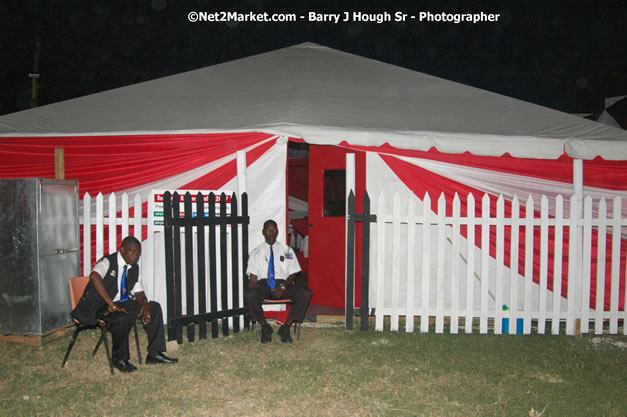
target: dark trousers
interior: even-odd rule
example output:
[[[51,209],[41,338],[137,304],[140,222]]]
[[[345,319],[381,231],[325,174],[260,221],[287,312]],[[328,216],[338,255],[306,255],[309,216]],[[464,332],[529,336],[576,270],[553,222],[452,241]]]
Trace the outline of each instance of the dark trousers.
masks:
[[[99,312],[98,317],[104,319],[109,325],[112,335],[112,358],[117,361],[130,359],[128,337],[134,321],[141,318],[138,315],[142,305],[134,300],[128,300],[128,301],[115,304],[127,310],[128,314],[121,312],[116,312],[105,315],[108,310],[105,308]],[[165,336],[161,306],[158,302],[150,301],[151,313],[151,319],[149,323],[144,326],[148,339],[148,354],[157,354],[166,350]]]
[[[287,287],[280,299],[289,299],[294,302],[290,307],[288,319],[296,321],[303,321],[306,312],[312,297],[312,290],[304,285],[297,283],[297,284]],[[262,303],[264,299],[269,299],[273,298],[271,290],[268,288],[266,279],[262,279],[257,282],[255,287],[251,288],[245,288],[244,297],[247,304],[248,313],[252,320],[258,321],[263,315]],[[277,280],[277,286],[282,280]]]

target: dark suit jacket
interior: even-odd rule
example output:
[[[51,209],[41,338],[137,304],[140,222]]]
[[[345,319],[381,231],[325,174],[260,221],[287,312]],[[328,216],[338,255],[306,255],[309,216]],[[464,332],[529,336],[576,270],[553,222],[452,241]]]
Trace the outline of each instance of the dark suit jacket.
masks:
[[[98,312],[107,305],[97,292],[91,280],[86,287],[84,292],[76,307],[72,312],[72,316],[78,320],[83,324],[90,325],[95,325]],[[117,283],[118,266],[117,259],[117,251],[116,253],[104,256],[109,260],[110,266],[104,277],[102,277],[105,288],[112,300],[118,292]],[[127,288],[132,289],[135,285],[139,276],[139,265],[132,265],[127,271]]]

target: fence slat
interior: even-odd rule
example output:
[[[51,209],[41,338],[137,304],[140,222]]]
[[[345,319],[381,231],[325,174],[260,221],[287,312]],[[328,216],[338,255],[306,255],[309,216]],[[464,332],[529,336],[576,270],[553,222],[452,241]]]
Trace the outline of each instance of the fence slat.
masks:
[[[87,193],[85,193],[83,199],[83,268],[83,276],[86,276],[90,274],[92,261],[91,256],[91,196]]]
[[[116,198],[115,193],[110,193],[108,200],[108,209],[109,207],[108,216],[108,232],[109,246],[108,253],[113,253],[117,251],[117,241],[116,243],[117,235],[117,217]]]
[[[100,237],[100,236],[104,237],[104,196],[100,192],[96,198],[96,236]],[[96,258],[97,260],[104,256],[104,238],[96,239]]]
[[[205,240],[206,230],[204,224],[200,224],[197,228],[197,264],[198,268],[197,277],[197,282],[198,294],[197,292],[198,310],[199,314],[203,314],[207,312],[207,292],[206,283],[207,281],[205,253]],[[196,196],[196,210],[198,218],[205,218],[205,208],[204,197],[201,192],[198,192]],[[207,339],[207,323],[204,319],[199,322],[199,339]]]
[[[194,315],[194,296],[193,245],[193,237],[194,233],[191,224],[187,224],[184,228],[185,244],[185,284],[186,312],[188,316]],[[192,201],[192,196],[190,192],[186,192],[184,198],[184,206],[185,218],[189,219],[193,218]],[[192,324],[187,325],[187,338],[189,342],[193,342],[195,339],[195,326]]]
[[[238,199],[236,193],[233,193],[231,199],[231,217],[233,217],[233,224],[231,227],[231,252],[230,254],[231,258],[232,293],[231,297],[232,303],[231,309],[238,309],[240,306],[240,288],[241,280],[237,278],[239,277],[238,258],[239,258],[238,247],[239,237],[238,228],[235,222],[238,215]],[[240,324],[239,319],[232,319],[233,323],[232,322],[233,332],[240,332]]]
[[[228,268],[227,261],[228,263],[227,252],[227,227],[224,225],[220,225],[220,232],[220,278],[221,310],[226,310],[229,304],[228,295]],[[227,198],[224,192],[220,194],[220,217],[227,217],[227,212],[226,202]],[[222,321],[222,332],[223,336],[229,336],[229,331],[228,320],[224,319]]]
[[[583,245],[582,272],[582,298],[580,315],[581,319],[581,333],[585,334],[589,332],[590,293],[591,271],[592,235],[592,198],[588,195],[584,200],[584,211],[583,234],[582,247]]]
[[[518,284],[520,280],[519,277],[519,250],[520,228],[520,204],[517,196],[514,196],[512,203],[511,236],[510,253],[510,283],[511,281],[510,305],[508,310],[509,328],[508,334],[517,334],[517,322],[519,317]]]
[[[173,255],[174,249],[172,245],[167,245],[167,242],[171,242],[173,232],[172,228],[164,227],[164,233],[166,245],[165,248],[166,285],[167,299],[167,312],[168,334],[168,340],[175,340],[175,331],[174,327],[171,323],[170,319],[175,317],[175,302],[174,297],[170,296],[174,294],[174,280],[168,278],[174,275],[174,257]],[[164,209],[164,225],[166,225],[172,214],[172,201],[170,192],[166,191],[164,194],[164,199],[163,203]]]
[[[209,225],[209,255],[210,261],[209,266],[210,274],[209,272],[210,286],[210,309],[212,313],[216,313],[218,310],[218,300],[217,296],[218,292],[217,266],[218,262],[217,248],[216,223]],[[216,197],[214,193],[209,193],[209,217],[217,217],[216,212]],[[211,321],[211,328],[212,338],[217,338],[219,334],[218,320],[216,319]]]
[[[472,194],[468,194],[467,199],[467,252],[466,275],[466,294],[465,317],[465,333],[472,333],[472,328],[473,312],[474,308],[473,303],[473,294],[475,258],[475,201]]]
[[[607,224],[607,203],[605,198],[601,198],[598,208],[598,220],[599,224],[597,228],[597,271],[595,307],[595,334],[599,335],[603,333],[604,308],[605,298],[605,290],[606,262],[602,261],[602,260],[606,259],[606,246],[607,232],[606,228]]]
[[[563,248],[563,229],[564,225],[563,210],[563,196],[557,195],[555,203],[555,216],[556,222],[555,227],[554,250],[553,296],[552,328],[550,332],[554,335],[559,335],[560,331],[561,302],[562,280]]]
[[[533,241],[534,233],[533,219],[534,217],[534,202],[532,196],[530,195],[526,202],[525,211],[525,274],[524,299],[523,320],[524,324],[523,331],[524,334],[531,334],[531,312],[533,307],[532,302],[533,267],[534,247]]]
[[[496,210],[496,277],[495,295],[494,334],[502,334],[503,298],[503,282],[505,278],[504,273],[504,199],[502,195],[498,196]]]
[[[242,279],[241,277],[242,288],[247,288],[248,278],[246,274],[247,268],[247,263],[249,251],[248,248],[248,227],[242,226],[242,234],[241,232],[242,240]],[[245,191],[241,196],[242,216],[244,217],[248,217],[248,195]],[[243,324],[245,329],[249,329],[249,318],[247,314],[245,314],[243,320]],[[242,305],[244,305],[243,300],[243,292],[242,295]]]
[[[375,330],[379,331],[383,331],[384,323],[384,284],[385,280],[384,276],[385,266],[385,223],[384,219],[385,215],[385,197],[383,193],[380,193],[377,199],[377,266],[376,281],[377,285],[375,319]]]
[[[568,265],[567,310],[566,335],[575,335],[577,295],[577,291],[576,287],[579,283],[577,278],[578,262],[581,262],[577,255],[577,247],[579,243],[577,228],[577,221],[578,215],[576,209],[578,205],[577,197],[573,195],[570,200],[569,231],[569,246]]]
[[[459,197],[457,193],[455,193],[453,201],[453,209],[452,213],[453,217],[452,230],[451,270],[451,287],[452,291],[451,312],[451,333],[456,334],[458,333],[459,320],[459,284],[460,242],[460,221],[459,221],[461,209],[460,210],[461,205]]]
[[[347,208],[348,218],[346,222],[346,266],[345,264],[346,274],[345,301],[345,327],[348,331],[353,329],[354,310],[355,266],[355,218],[356,214],[355,207],[355,195],[352,190],[350,190],[347,201]]]
[[[173,243],[173,253],[174,257],[173,276],[173,317],[178,317],[182,316],[182,273],[183,275],[181,257],[181,227],[173,227],[172,239]],[[179,218],[180,208],[180,196],[178,192],[174,192],[172,199],[172,217],[175,219]],[[175,326],[173,330],[176,340],[180,345],[183,341],[183,332],[181,326]]]
[[[445,249],[446,236],[445,235],[446,202],[444,193],[442,193],[438,200],[437,234],[437,255],[436,288],[436,333],[443,333],[444,325],[444,297],[443,293],[444,287],[444,271]]]
[[[140,194],[136,194],[134,198],[134,216],[133,227],[134,229],[133,234],[140,242],[143,241],[142,236],[142,200]]]
[[[618,195],[613,201],[612,235],[612,252],[611,275],[610,315],[610,334],[618,334],[618,319],[620,267],[621,237],[621,225],[620,218],[622,210],[622,200]]]
[[[121,222],[121,237],[123,238],[129,235],[129,207],[128,194],[124,193],[122,196]]]
[[[480,333],[485,335],[488,331],[488,287],[489,283],[490,241],[490,227],[489,223],[490,213],[490,201],[489,196],[486,192],[482,198],[481,233],[481,265],[480,288]]]
[[[399,292],[400,284],[400,197],[398,193],[396,193],[393,198],[393,226],[392,249],[392,312],[390,322],[390,331],[399,331],[399,302],[400,296]]]
[[[431,249],[430,240],[431,242],[430,224],[431,200],[428,192],[426,192],[423,201],[423,208],[422,243],[422,256],[421,297],[421,333],[427,333],[429,329],[429,306],[430,284],[430,269]]]
[[[415,256],[412,255],[415,253],[415,240],[416,226],[415,205],[413,196],[410,195],[408,199],[408,236],[407,251],[408,263],[406,281],[406,332],[411,334],[414,330],[415,302]]]
[[[362,223],[362,234],[364,241],[362,248],[362,271],[361,294],[360,317],[360,331],[368,331],[368,319],[370,311],[369,305],[370,261],[370,239],[371,207],[370,196],[366,190],[363,197],[363,210],[364,220]]]
[[[540,239],[540,268],[539,291],[539,304],[538,327],[538,334],[544,334],[546,326],[548,286],[548,242],[549,227],[548,200],[544,194],[541,198],[541,216]]]

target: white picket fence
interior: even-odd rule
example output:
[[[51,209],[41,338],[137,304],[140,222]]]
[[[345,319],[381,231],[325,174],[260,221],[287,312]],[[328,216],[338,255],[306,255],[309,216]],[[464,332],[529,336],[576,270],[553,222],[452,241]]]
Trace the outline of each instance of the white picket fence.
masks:
[[[129,235],[130,227],[133,226],[133,236],[141,241],[145,238],[142,234],[142,226],[147,225],[147,219],[142,217],[142,200],[140,195],[136,194],[133,199],[134,207],[134,216],[130,218],[129,196],[125,193],[118,197],[114,192],[107,197],[107,213],[105,217],[105,199],[101,192],[93,199],[87,192],[82,199],[82,216],[80,216],[80,222],[83,227],[82,236],[83,260],[83,275],[89,275],[93,265],[92,252],[92,226],[95,226],[95,260],[106,254],[116,252],[118,247],[118,241]],[[108,248],[105,254],[104,248],[105,236],[108,237]],[[108,233],[105,235],[105,225]],[[118,235],[118,226],[120,226],[120,232]]]
[[[627,283],[627,272],[621,276],[620,255],[627,250],[621,238],[621,228],[627,226],[627,219],[621,218],[622,200],[618,197],[612,201],[612,215],[608,216],[607,203],[602,198],[594,211],[592,197],[584,200],[583,217],[576,216],[576,209],[566,218],[562,196],[555,198],[553,216],[549,216],[549,200],[544,196],[540,203],[540,218],[535,218],[531,209],[524,218],[517,217],[519,202],[515,197],[512,202],[512,217],[504,217],[504,198],[497,199],[496,217],[490,217],[490,200],[486,194],[482,200],[482,216],[473,217],[475,202],[471,194],[467,199],[468,217],[462,217],[460,200],[456,197],[452,204],[452,216],[446,216],[446,202],[444,196],[440,196],[436,215],[427,210],[418,214],[413,198],[408,199],[406,212],[402,214],[400,196],[394,196],[391,214],[386,212],[386,197],[381,193],[376,202],[377,223],[374,227],[377,238],[370,246],[378,248],[371,259],[376,293],[375,309],[377,330],[384,329],[384,317],[390,317],[390,330],[399,330],[400,317],[405,317],[405,331],[414,332],[414,318],[420,318],[420,332],[428,332],[430,319],[435,317],[435,333],[443,333],[446,318],[452,333],[458,333],[462,318],[466,334],[473,332],[473,319],[479,319],[479,333],[488,333],[490,323],[495,334],[502,333],[503,318],[508,320],[510,333],[516,333],[518,318],[523,320],[523,334],[531,333],[533,323],[538,333],[544,334],[549,321],[551,334],[560,334],[560,322],[566,321],[566,334],[588,333],[592,322],[594,333],[601,334],[604,330],[604,321],[609,321],[609,334],[619,333],[619,322],[626,318],[625,310],[619,310],[619,287],[621,278]],[[130,199],[127,194],[92,197],[85,193],[82,202],[83,275],[88,275],[95,259],[117,250],[118,242],[130,232],[141,241],[150,238],[141,232],[148,220],[142,216],[142,200],[140,195],[133,196],[134,215],[130,216]],[[598,232],[598,259],[611,258],[611,281],[610,310],[604,310],[605,279],[597,279],[597,308],[592,310],[582,301],[590,298],[593,228]],[[549,228],[554,228],[554,277],[562,277],[562,257],[568,255],[568,282],[578,284],[569,286],[566,299],[561,297],[561,279],[555,279],[555,288],[551,292],[547,287]],[[525,244],[524,289],[520,294],[517,285],[511,285],[509,291],[505,291],[504,281],[518,279],[518,241],[521,230],[525,230]],[[540,229],[541,254],[539,290],[534,290],[532,261],[534,226]],[[475,225],[482,229],[481,248],[489,247],[490,228],[496,228],[496,257],[491,262],[489,250],[475,251]],[[505,226],[511,226],[511,269],[504,267]],[[569,254],[564,254],[561,243],[564,230],[574,227],[576,232],[569,234]],[[597,276],[605,277],[605,262],[597,262]],[[611,253],[606,253],[605,240],[609,232],[612,239]],[[433,283],[436,290],[435,303],[431,302],[429,295]],[[461,274],[465,279],[465,293],[457,278]],[[460,233],[460,226],[468,226],[466,239]],[[475,294],[480,298],[479,308],[473,307]],[[577,207],[578,202],[574,196],[570,200],[570,207]],[[530,197],[523,205],[533,208],[534,202]],[[423,207],[431,207],[430,198],[426,195]],[[390,306],[383,303],[386,295],[392,297]],[[95,240],[95,257],[92,257],[92,240]],[[509,311],[503,311],[501,305],[513,306]],[[490,280],[495,283],[494,291],[489,289]],[[401,257],[403,245],[408,256]],[[450,291],[441,291],[447,282]],[[627,334],[627,326],[622,325],[623,334]],[[513,308],[522,302],[523,309]],[[420,262],[432,258],[436,262]],[[384,250],[391,243],[391,251]],[[105,253],[105,240],[109,244]],[[95,225],[95,236],[91,235]]]
[[[94,198],[87,193],[83,196],[80,219],[80,223],[83,227],[81,246],[83,250],[82,263],[83,275],[89,275],[96,260],[106,254],[116,252],[123,238],[131,234],[143,243],[140,264],[142,279],[142,283],[150,299],[160,302],[165,315],[167,315],[167,298],[165,284],[165,269],[163,233],[156,233],[155,226],[149,224],[150,219],[143,215],[143,205],[146,204],[138,193],[131,198],[127,193],[117,194],[113,193],[105,197],[101,192]],[[186,292],[186,283],[183,279],[181,292],[182,292],[183,313],[187,315]],[[230,309],[232,287],[231,278],[231,269],[229,264],[228,277],[229,305]],[[227,258],[231,258],[231,247],[230,240],[227,249]],[[220,246],[220,237],[218,232],[216,244],[219,252]],[[198,299],[195,298],[195,313],[198,313]],[[222,309],[222,300],[218,297],[218,309]],[[216,275],[220,276],[220,262],[218,262]],[[194,269],[194,283],[197,283],[197,270]],[[184,255],[184,239],[182,239],[181,251]],[[243,302],[243,293],[240,291],[240,306]],[[209,230],[205,230],[205,238],[207,242]],[[221,284],[218,279],[217,288],[219,293]],[[180,272],[185,275],[185,264]],[[95,257],[92,251],[92,246],[95,246]],[[206,307],[211,307],[209,298]],[[226,238],[230,239],[231,235],[229,231]],[[230,327],[233,319],[229,318]],[[243,327],[243,317],[240,323]],[[184,237],[184,230],[180,232]],[[208,263],[204,268],[208,270]],[[241,263],[238,270],[242,270]],[[133,205],[129,205],[132,199]],[[91,230],[95,227],[95,233]]]
[[[462,217],[460,200],[457,194],[452,203],[452,216],[446,216],[446,199],[442,194],[437,202],[437,214],[431,211],[431,200],[428,194],[424,197],[421,213],[417,213],[416,198],[411,196],[403,206],[398,194],[393,197],[391,212],[385,207],[389,200],[382,192],[374,203],[377,221],[373,226],[371,249],[371,296],[374,289],[376,323],[375,328],[380,331],[384,329],[384,318],[388,317],[391,331],[399,330],[400,318],[405,317],[405,331],[413,333],[415,319],[420,317],[420,332],[429,332],[430,320],[435,319],[435,333],[444,333],[446,318],[451,333],[458,333],[462,318],[465,333],[473,333],[473,320],[479,319],[479,333],[487,333],[491,324],[494,334],[501,334],[505,318],[509,326],[509,333],[516,333],[519,320],[523,322],[523,334],[530,334],[533,326],[540,335],[546,333],[549,321],[551,334],[560,334],[560,322],[566,322],[566,334],[588,333],[591,321],[596,334],[602,334],[604,321],[609,321],[609,334],[616,334],[619,330],[619,321],[625,319],[625,310],[619,310],[619,284],[621,279],[627,281],[627,274],[621,277],[619,256],[627,249],[621,239],[621,227],[627,226],[627,219],[621,218],[622,200],[617,196],[613,201],[613,214],[608,218],[606,201],[602,199],[598,204],[597,216],[593,218],[592,197],[584,199],[583,217],[577,216],[575,208],[564,218],[564,201],[560,195],[554,201],[553,216],[549,216],[549,199],[544,195],[540,202],[540,218],[534,218],[534,210],[526,210],[526,217],[518,217],[520,204],[516,196],[512,202],[512,217],[505,217],[505,203],[502,196],[496,202],[496,217],[490,217],[490,200],[487,194],[482,197],[481,217],[475,217],[475,201],[472,195],[467,196],[467,217]],[[609,311],[604,310],[605,278],[605,262],[597,262],[597,301],[595,311],[589,308],[590,291],[593,229],[598,233],[598,259],[604,260],[611,255],[611,291]],[[539,285],[533,283],[534,228],[540,232],[540,268]],[[554,228],[554,292],[547,288],[549,253],[549,231]],[[488,249],[480,250],[474,246],[476,226],[481,230],[481,248],[489,248],[490,227],[496,235],[496,257],[491,259]],[[525,231],[524,276],[518,275],[519,238],[521,229]],[[568,258],[568,293],[566,298],[560,297],[563,256]],[[511,226],[511,270],[504,263],[506,226]],[[569,253],[564,255],[562,244],[564,233],[568,229],[573,230],[569,235]],[[611,253],[606,253],[605,243],[608,231],[613,239]],[[570,199],[570,207],[580,207],[575,196]],[[523,205],[537,208],[531,196]],[[459,231],[462,225],[468,226],[466,239]],[[512,306],[505,312],[502,305]],[[627,334],[627,326],[623,326],[623,334]],[[509,281],[509,289],[503,284]]]

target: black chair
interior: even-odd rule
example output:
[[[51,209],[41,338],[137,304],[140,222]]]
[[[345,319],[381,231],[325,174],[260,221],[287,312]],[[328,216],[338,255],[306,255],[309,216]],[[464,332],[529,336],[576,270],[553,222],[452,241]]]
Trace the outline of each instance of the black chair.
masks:
[[[100,337],[92,353],[92,358],[96,354],[101,344],[104,344],[107,358],[111,374],[115,374],[108,342],[106,334],[109,329],[105,321],[98,319],[96,325],[88,325],[80,323],[77,319],[73,318],[75,329],[62,363],[62,368],[65,368],[71,351],[80,332],[86,329],[100,328],[101,333]],[[69,279],[69,284],[72,310],[75,308],[83,293],[90,279],[87,275],[84,277],[77,277]],[[137,326],[135,321],[133,325],[138,356],[138,361],[141,365],[142,361]]]

